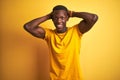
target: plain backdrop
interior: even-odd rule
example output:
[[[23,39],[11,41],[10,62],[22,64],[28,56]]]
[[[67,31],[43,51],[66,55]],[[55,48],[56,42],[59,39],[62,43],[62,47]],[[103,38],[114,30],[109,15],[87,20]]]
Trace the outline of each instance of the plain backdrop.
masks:
[[[88,12],[94,13],[98,15],[99,17],[98,21],[90,31],[84,34],[82,38],[81,53],[80,52],[81,58],[80,57],[81,63],[81,68],[84,79],[85,80],[120,80],[120,27],[120,0],[0,0],[0,62],[1,66],[0,68],[1,76],[1,80],[48,80],[49,64],[49,58],[48,47],[45,41],[41,39],[36,38],[32,36],[23,29],[23,25],[27,22],[33,19],[38,17],[43,16],[51,12],[53,7],[56,5],[60,4],[65,5],[68,9],[73,11]],[[67,26],[71,27],[73,25],[78,23],[81,19],[76,18],[72,18],[68,21]],[[50,28],[54,29],[54,26],[51,20],[50,20],[40,25],[44,26],[42,27]]]

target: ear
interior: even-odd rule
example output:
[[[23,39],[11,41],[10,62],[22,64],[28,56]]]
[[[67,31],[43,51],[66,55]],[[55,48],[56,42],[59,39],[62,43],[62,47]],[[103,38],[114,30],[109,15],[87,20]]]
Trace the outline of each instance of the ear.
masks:
[[[54,13],[52,12],[50,14],[52,20],[53,18]]]
[[[68,16],[67,16],[67,20],[68,22],[70,17]]]
[[[70,11],[68,11],[67,14],[67,22],[69,20],[70,16]]]

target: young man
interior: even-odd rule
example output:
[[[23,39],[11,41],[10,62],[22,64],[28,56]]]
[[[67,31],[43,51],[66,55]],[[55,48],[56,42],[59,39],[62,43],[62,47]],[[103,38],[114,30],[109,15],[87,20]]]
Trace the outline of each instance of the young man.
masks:
[[[68,10],[65,6],[59,5],[58,5],[54,7],[52,13],[49,14],[39,18],[33,20],[29,22],[24,25],[25,30],[26,30],[34,36],[46,40],[50,51],[50,80],[81,80],[80,62],[80,44],[82,35],[86,32],[89,31],[96,22],[98,18],[99,17],[95,14],[93,14],[85,12],[80,12],[68,11]],[[83,20],[79,23],[71,27],[67,27],[66,24],[66,23],[70,17],[71,18],[72,17],[82,18]],[[39,25],[47,20],[50,20],[51,18],[56,28],[55,30],[47,29],[44,28],[40,26]]]

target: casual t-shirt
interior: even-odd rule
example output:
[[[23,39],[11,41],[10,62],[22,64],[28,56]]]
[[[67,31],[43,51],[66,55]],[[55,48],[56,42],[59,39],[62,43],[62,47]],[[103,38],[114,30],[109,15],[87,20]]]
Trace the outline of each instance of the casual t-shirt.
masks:
[[[47,42],[49,48],[50,58],[50,80],[82,80],[81,77],[80,60],[80,48],[82,33],[79,31],[78,26],[78,25],[76,25],[72,27],[68,27],[67,31],[64,33],[57,33],[56,30],[46,29],[44,30],[46,31],[45,35],[45,39]]]

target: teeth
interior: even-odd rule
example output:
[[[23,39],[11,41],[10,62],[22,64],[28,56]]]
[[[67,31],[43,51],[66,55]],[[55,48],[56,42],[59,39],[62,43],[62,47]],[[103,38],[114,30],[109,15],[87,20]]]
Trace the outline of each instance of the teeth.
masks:
[[[63,25],[59,25],[57,26],[61,26]]]

